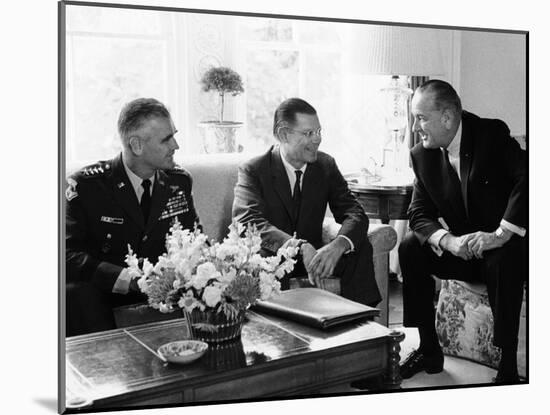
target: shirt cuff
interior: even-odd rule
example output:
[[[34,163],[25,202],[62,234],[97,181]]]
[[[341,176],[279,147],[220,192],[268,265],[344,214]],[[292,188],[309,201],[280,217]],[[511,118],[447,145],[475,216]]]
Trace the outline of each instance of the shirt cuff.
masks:
[[[341,237],[348,241],[351,248],[344,252],[344,254],[347,254],[355,251],[353,242],[352,242],[350,238],[344,235],[340,234],[341,235],[337,235],[337,237]]]
[[[428,242],[430,245],[432,249],[437,256],[441,256],[443,255],[443,251],[439,244],[441,239],[447,234],[450,233],[446,230],[444,229],[440,229],[435,232],[429,237]]]
[[[500,226],[505,229],[510,231],[522,237],[524,237],[526,233],[526,229],[515,225],[503,219],[502,219],[500,223]]]
[[[130,280],[131,282],[131,277],[129,274],[128,269],[124,268],[120,273],[118,277],[113,286],[112,292],[114,293],[121,294],[127,294],[129,290]]]

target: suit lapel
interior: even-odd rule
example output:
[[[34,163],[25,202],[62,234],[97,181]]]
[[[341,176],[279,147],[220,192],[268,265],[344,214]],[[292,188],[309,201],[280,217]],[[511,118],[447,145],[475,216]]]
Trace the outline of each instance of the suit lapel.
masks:
[[[140,229],[143,229],[145,225],[142,212],[134,190],[129,180],[124,168],[121,154],[112,161],[113,171],[113,191],[114,197],[134,222],[138,225]]]
[[[473,152],[473,135],[470,123],[463,118],[460,154],[460,167],[461,189],[467,216],[469,214],[468,209],[468,194],[469,176],[472,164]]]
[[[272,166],[272,171],[273,187],[283,203],[290,219],[290,223],[292,223],[293,217],[293,204],[291,194],[290,185],[286,171],[282,162],[278,146],[274,146],[271,154]]]
[[[150,215],[146,224],[146,233],[148,233],[155,225],[158,221],[162,211],[166,205],[167,201],[170,196],[172,192],[168,184],[168,178],[166,174],[158,169],[156,179],[154,184],[151,203],[151,210]]]

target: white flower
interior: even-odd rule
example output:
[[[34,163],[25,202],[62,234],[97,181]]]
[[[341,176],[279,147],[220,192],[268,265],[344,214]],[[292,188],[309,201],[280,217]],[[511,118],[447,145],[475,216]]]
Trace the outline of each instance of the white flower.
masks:
[[[149,275],[153,272],[154,268],[147,258],[145,258],[143,262],[143,266],[142,267],[144,275],[148,276]]]
[[[260,288],[260,298],[265,299],[280,291],[280,284],[278,280],[293,269],[295,262],[292,258],[296,255],[297,248],[280,249],[274,257],[260,257],[261,239],[260,233],[255,226],[248,226],[235,222],[230,226],[228,236],[220,243],[210,244],[207,237],[198,229],[191,230],[183,229],[180,223],[176,221],[166,238],[167,253],[159,257],[154,265],[144,258],[142,270],[139,266],[140,261],[129,246],[126,258],[127,271],[132,278],[139,278],[138,286],[148,296],[151,307],[165,313],[173,311],[176,306],[189,311],[197,308],[201,310],[217,308],[224,300],[224,292],[231,283],[233,293],[241,293],[243,297],[234,299],[252,304],[256,299],[256,291],[246,286],[255,280]],[[175,290],[182,293],[174,298]],[[237,279],[238,275],[247,277]]]
[[[159,304],[159,311],[163,313],[168,313],[172,311],[172,309],[164,303],[162,302],[160,303]]]
[[[280,282],[275,279],[273,275],[263,271],[259,273],[261,298],[263,300],[269,299],[272,295],[280,292]]]
[[[178,306],[183,309],[185,309],[189,312],[190,312],[195,308],[200,307],[200,304],[194,296],[191,290],[188,290],[178,301]]]
[[[162,270],[168,268],[175,268],[174,264],[173,263],[167,256],[163,255],[158,257],[158,260],[153,269],[153,271],[156,275],[160,275],[162,274]]]
[[[145,292],[147,287],[147,277],[144,275],[142,275],[138,280],[137,282],[138,286],[141,291],[141,292]]]
[[[207,286],[204,290],[204,294],[203,292],[202,298],[205,302],[207,307],[214,307],[221,301],[221,297],[222,291],[219,286],[213,285],[211,286]]]
[[[254,268],[264,268],[267,264],[265,258],[263,258],[258,254],[254,254],[248,259],[248,264]]]
[[[222,276],[219,280],[223,283],[228,284],[236,277],[237,273],[235,268],[231,267],[228,271],[222,271]]]
[[[217,271],[214,265],[210,261],[202,264],[197,267],[197,273],[191,279],[190,283],[195,289],[199,290],[205,287],[207,283],[210,279],[218,278],[221,274]]]

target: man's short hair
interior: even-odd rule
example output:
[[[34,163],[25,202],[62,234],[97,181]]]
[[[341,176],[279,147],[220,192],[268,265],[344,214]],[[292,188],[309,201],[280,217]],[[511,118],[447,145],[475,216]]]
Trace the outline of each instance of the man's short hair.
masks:
[[[122,140],[126,139],[133,132],[141,127],[144,122],[152,118],[170,118],[170,114],[167,108],[159,101],[153,98],[139,98],[125,104],[120,113],[118,121],[118,131]]]
[[[286,122],[290,124],[294,124],[296,120],[296,114],[300,113],[304,114],[313,115],[317,114],[315,108],[305,101],[299,98],[289,98],[281,103],[274,113],[273,133],[276,138],[277,136],[277,131],[281,124],[281,123]]]
[[[434,94],[434,100],[437,110],[449,108],[455,110],[459,115],[462,111],[462,107],[460,98],[454,88],[447,82],[440,80],[429,80],[421,85],[417,90],[422,93],[426,92]]]

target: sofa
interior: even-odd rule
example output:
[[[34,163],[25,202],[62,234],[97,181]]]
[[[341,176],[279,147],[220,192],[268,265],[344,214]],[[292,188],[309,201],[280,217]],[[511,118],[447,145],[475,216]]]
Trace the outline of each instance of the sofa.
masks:
[[[241,153],[232,154],[204,155],[184,157],[179,163],[190,172],[193,178],[193,198],[205,234],[215,241],[220,241],[226,236],[231,220],[231,212],[234,188],[237,180],[238,165],[252,156]],[[370,224],[369,228],[368,237],[373,247],[375,276],[382,298],[378,306],[382,312],[376,321],[386,326],[388,325],[388,286],[389,252],[395,245],[397,241],[397,235],[394,229],[388,225]],[[335,237],[339,229],[340,225],[336,223],[328,211],[323,227],[323,239],[326,243]],[[123,315],[115,309],[115,319],[119,327],[135,324],[135,318]],[[329,280],[324,288],[339,294],[340,285],[338,279]],[[302,285],[303,281],[293,281],[291,288]],[[140,319],[146,319],[144,310]]]

